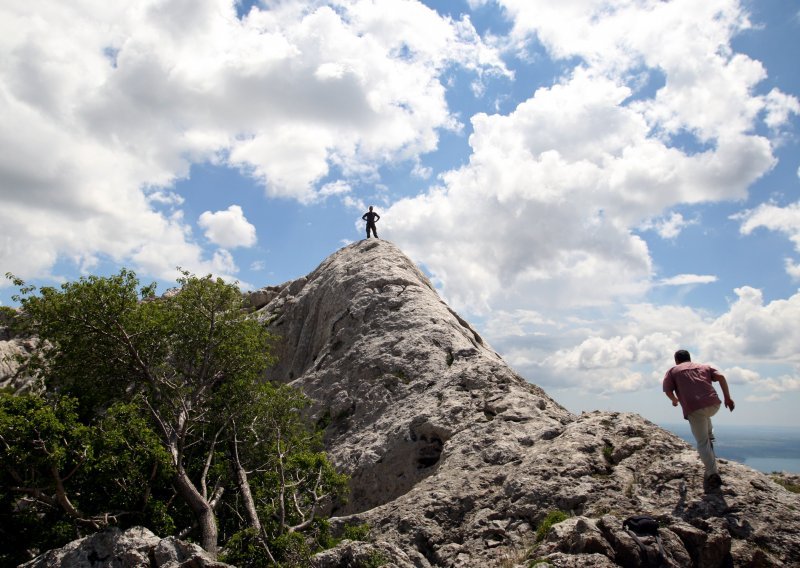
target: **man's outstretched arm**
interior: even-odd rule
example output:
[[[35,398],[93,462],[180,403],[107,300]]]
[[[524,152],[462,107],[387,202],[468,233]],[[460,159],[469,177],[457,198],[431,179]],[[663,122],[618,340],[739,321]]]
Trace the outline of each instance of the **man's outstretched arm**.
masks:
[[[731,412],[735,409],[735,404],[733,400],[730,395],[729,388],[726,378],[722,375],[717,373],[716,376],[722,390],[724,399],[724,404]]]

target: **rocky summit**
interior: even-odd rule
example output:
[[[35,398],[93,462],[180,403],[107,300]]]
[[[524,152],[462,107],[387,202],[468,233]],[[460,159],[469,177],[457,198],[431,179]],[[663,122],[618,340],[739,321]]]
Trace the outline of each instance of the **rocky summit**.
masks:
[[[366,523],[370,526],[370,542],[347,541],[314,557],[317,568],[373,566],[400,567],[526,567],[535,565],[568,567],[659,566],[659,545],[653,535],[636,539],[622,528],[624,518],[644,514],[657,518],[663,558],[660,565],[680,567],[800,566],[800,500],[797,477],[771,477],[735,462],[719,460],[724,486],[708,494],[703,490],[702,465],[694,447],[636,414],[609,412],[570,413],[538,387],[518,376],[467,322],[442,301],[425,275],[392,243],[371,238],[340,249],[306,277],[249,293],[246,299],[255,316],[275,334],[277,363],[267,376],[302,389],[312,400],[311,416],[324,431],[325,447],[336,466],[351,476],[350,500],[331,509],[333,528]],[[135,549],[152,560],[160,539],[148,533]],[[0,347],[11,353],[27,347],[20,340],[1,336]],[[120,532],[102,550],[129,550],[116,542],[132,535]],[[99,556],[85,546],[60,553],[90,557]]]
[[[355,566],[363,558],[383,558],[388,567],[528,566],[538,559],[556,566],[645,566],[657,559],[658,547],[653,537],[642,537],[643,550],[621,524],[626,517],[644,513],[658,519],[665,566],[800,566],[800,497],[764,474],[735,462],[719,460],[724,484],[717,492],[704,493],[701,462],[694,447],[636,414],[610,412],[570,413],[535,385],[518,376],[464,319],[447,306],[417,267],[393,243],[372,239],[351,244],[332,255],[306,277],[250,295],[259,318],[280,338],[275,350],[279,361],[269,376],[300,388],[314,401],[313,417],[325,430],[326,449],[337,466],[352,476],[350,501],[332,512],[334,524],[369,523],[373,543],[346,543],[317,557],[318,566]],[[567,518],[547,528],[553,518]]]

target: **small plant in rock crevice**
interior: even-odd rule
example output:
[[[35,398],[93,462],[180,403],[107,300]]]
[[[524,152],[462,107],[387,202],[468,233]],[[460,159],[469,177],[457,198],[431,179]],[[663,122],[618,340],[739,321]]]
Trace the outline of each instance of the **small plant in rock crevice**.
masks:
[[[602,450],[603,456],[606,462],[613,465],[613,458],[614,446],[610,442],[606,442],[606,443]]]
[[[773,481],[780,485],[788,491],[794,493],[800,493],[800,484],[796,484],[789,481],[785,479],[778,475],[772,475],[771,478]]]
[[[552,526],[564,521],[570,516],[566,513],[559,510],[554,510],[549,512],[542,522],[539,525],[536,532],[536,542],[539,543],[544,539]]]

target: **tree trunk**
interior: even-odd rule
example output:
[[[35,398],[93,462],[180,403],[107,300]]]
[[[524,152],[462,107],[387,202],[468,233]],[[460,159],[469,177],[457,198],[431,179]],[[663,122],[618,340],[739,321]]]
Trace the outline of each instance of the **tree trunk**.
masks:
[[[241,463],[239,458],[237,441],[235,439],[230,441],[230,449],[233,459],[233,463],[232,467],[236,477],[237,484],[241,493],[244,506],[248,521],[251,526],[259,536],[261,534],[262,528],[256,509],[255,504],[250,488],[247,473]]]
[[[204,550],[215,557],[218,551],[217,545],[218,537],[218,529],[214,512],[210,503],[202,495],[197,489],[188,476],[185,471],[181,471],[176,474],[175,481],[175,486],[178,493],[184,500],[196,517],[201,533],[201,545]]]

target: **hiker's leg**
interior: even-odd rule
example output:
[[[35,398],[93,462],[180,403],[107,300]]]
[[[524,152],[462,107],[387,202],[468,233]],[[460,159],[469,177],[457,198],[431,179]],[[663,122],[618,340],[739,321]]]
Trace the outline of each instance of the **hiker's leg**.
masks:
[[[718,474],[718,470],[711,440],[712,427],[710,418],[719,410],[719,405],[715,405],[710,407],[702,408],[691,413],[688,418],[692,432],[696,440],[699,456],[704,465],[706,478],[713,474]]]

